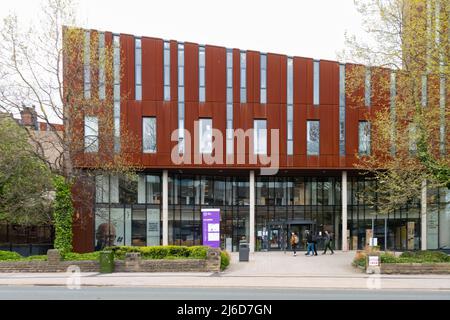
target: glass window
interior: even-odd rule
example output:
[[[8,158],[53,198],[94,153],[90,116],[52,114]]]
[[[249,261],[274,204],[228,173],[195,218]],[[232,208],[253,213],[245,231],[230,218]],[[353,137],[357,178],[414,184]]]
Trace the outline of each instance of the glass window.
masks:
[[[293,105],[288,105],[287,108],[287,154],[289,155],[293,155]]]
[[[164,100],[166,101],[170,101],[170,44],[168,41],[164,41],[164,49],[163,62],[164,68],[163,70],[164,74]]]
[[[91,44],[90,37],[90,31],[86,31],[84,35],[84,98],[86,99],[90,99],[91,97],[91,79],[90,56],[91,52],[90,48]]]
[[[206,56],[205,47],[200,45],[199,50],[199,101],[201,102],[205,102],[205,85],[206,83],[205,78],[206,60]]]
[[[339,139],[339,143],[340,155],[345,155],[345,125],[346,123],[345,119],[346,117],[345,104],[346,106],[345,91],[346,86],[345,81],[345,66],[344,64],[340,64],[339,69],[340,74],[339,76],[340,80],[339,82],[340,90],[339,97],[340,95],[339,108],[339,133],[340,131]]]
[[[245,103],[247,102],[247,98],[246,79],[246,52],[241,52],[240,55],[240,99],[241,103]]]
[[[161,202],[161,189],[160,176],[148,175],[146,177],[146,195],[147,203],[150,204],[160,204]]]
[[[259,155],[266,155],[267,153],[267,133],[266,120],[254,120],[254,154]]]
[[[232,49],[227,49],[227,95],[226,99],[227,103],[227,128],[226,126],[227,131],[226,146],[227,154],[233,154],[234,150],[234,146],[233,123],[233,53]]]
[[[146,153],[155,153],[157,150],[157,139],[156,122],[156,118],[154,117],[144,117],[143,120],[143,152]]]
[[[114,73],[114,133],[114,150],[116,153],[120,151],[120,109],[121,97],[120,90],[121,70],[121,61],[120,57],[121,53],[120,44],[120,36],[114,34],[113,38],[113,42],[114,50],[113,48],[114,61],[113,65]]]
[[[370,153],[370,123],[366,121],[360,121],[359,124],[359,154],[362,155],[369,155]]]
[[[90,116],[86,116],[85,118],[85,122],[84,131],[85,137],[84,141],[85,145],[85,152],[92,153],[98,152],[99,145],[98,136],[98,118],[96,117]]]
[[[320,62],[318,61],[314,61],[313,66],[313,104],[315,105],[319,105],[320,103]]]
[[[141,39],[139,38],[135,38],[135,100],[139,101],[142,100],[142,52]]]
[[[103,33],[99,33],[99,99],[104,101],[105,97],[105,46],[105,34]]]
[[[370,68],[367,67],[365,73],[365,105],[369,107],[371,106],[371,72]]]
[[[182,154],[184,153],[184,44],[179,43],[178,46],[178,102],[179,100],[178,107],[178,121],[179,125],[178,130],[178,143],[179,153]]]
[[[287,60],[287,104],[293,104],[293,62],[293,58],[289,57]]]
[[[267,101],[267,55],[265,54],[261,54],[260,57],[260,72],[261,84],[260,99],[260,103],[265,104]]]
[[[202,154],[211,154],[212,152],[212,119],[200,119],[199,122],[199,152]]]
[[[320,122],[318,121],[307,121],[307,155],[319,155],[320,145]]]

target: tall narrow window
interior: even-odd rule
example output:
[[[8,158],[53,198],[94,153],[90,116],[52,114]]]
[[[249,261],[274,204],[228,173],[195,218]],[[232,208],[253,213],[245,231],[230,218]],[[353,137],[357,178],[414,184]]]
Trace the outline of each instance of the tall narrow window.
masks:
[[[311,120],[313,121],[307,121],[307,155],[319,155],[320,147],[320,122],[315,120]]]
[[[98,136],[98,118],[93,116],[87,116],[85,117],[84,126],[84,138],[85,152],[89,153],[93,153],[98,152],[99,145]]]
[[[178,46],[178,131],[179,129],[178,139],[179,153],[182,154],[184,153],[184,112],[185,107],[184,102],[185,104],[184,93],[184,44],[179,43]]]
[[[260,84],[261,82],[260,89],[260,103],[263,104],[267,103],[267,55],[265,54],[261,54],[260,57]]]
[[[426,107],[428,102],[427,99],[428,88],[427,79],[427,75],[423,75],[422,78],[422,97],[421,101],[422,107]]]
[[[104,101],[105,97],[105,46],[105,34],[103,33],[99,33],[99,99]]]
[[[227,106],[227,113],[226,142],[226,146],[227,154],[234,154],[234,134],[233,130],[234,126],[233,125],[233,53],[232,49],[227,49],[227,94],[226,98]]]
[[[247,67],[246,60],[246,52],[241,52],[240,55],[240,102],[243,103],[247,103],[247,84],[246,79],[247,81],[246,72],[247,70],[246,65]]]
[[[114,150],[116,153],[120,151],[120,120],[121,98],[120,88],[121,76],[121,61],[120,54],[121,56],[120,39],[120,35],[114,35],[113,40],[113,44],[114,48],[113,50],[114,60],[113,64],[114,74],[114,107],[113,111],[114,123]]]
[[[202,154],[211,154],[212,152],[212,120],[210,119],[200,119],[199,122],[199,152]]]
[[[84,98],[86,99],[90,99],[91,97],[91,78],[90,57],[90,31],[85,31],[84,38]]]
[[[339,80],[340,90],[339,97],[340,95],[339,104],[339,127],[340,135],[339,142],[340,154],[341,156],[345,155],[345,123],[346,113],[345,109],[346,103],[345,90],[346,86],[345,81],[345,66],[344,64],[340,64],[339,69],[340,74],[339,76],[340,82]]]
[[[318,61],[314,61],[313,66],[313,104],[315,105],[319,105],[320,103],[320,62]]]
[[[139,101],[142,100],[142,46],[141,39],[139,38],[135,38],[135,100]]]
[[[287,155],[293,155],[293,87],[294,89],[293,82],[293,58],[288,58],[287,61]]]
[[[170,96],[170,44],[168,41],[164,41],[164,53],[163,57],[164,61],[163,60],[164,68],[163,70],[164,74],[164,100],[166,101],[170,101],[171,97]]]
[[[267,153],[267,127],[266,120],[254,120],[254,154],[257,155],[266,155]]]
[[[156,118],[154,117],[145,117],[144,116],[142,125],[143,129],[143,152],[146,153],[156,153],[157,151],[157,143]]]
[[[370,107],[371,105],[371,69],[368,67],[366,67],[365,74],[365,106]]]
[[[391,154],[395,156],[396,150],[396,98],[397,94],[396,87],[396,74],[392,71],[390,78],[390,107],[391,129]]]
[[[446,144],[445,146],[446,140],[446,80],[445,75],[441,74],[440,79],[440,151],[441,155],[445,155],[446,153]]]
[[[409,126],[409,151],[411,155],[415,155],[417,152],[417,133],[416,126],[414,123],[410,123]]]
[[[205,94],[206,96],[205,87],[205,77],[206,59],[205,47],[200,45],[199,50],[199,101],[201,102],[205,102]]]
[[[366,121],[360,121],[359,124],[359,154],[362,155],[368,155],[370,154],[371,146],[371,144],[370,123]]]

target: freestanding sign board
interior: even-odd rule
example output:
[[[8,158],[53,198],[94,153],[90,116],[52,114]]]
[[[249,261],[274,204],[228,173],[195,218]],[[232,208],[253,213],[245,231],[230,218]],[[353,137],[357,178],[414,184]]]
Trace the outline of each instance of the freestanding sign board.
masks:
[[[220,248],[220,209],[202,209],[203,233],[203,246],[209,246],[213,248]]]

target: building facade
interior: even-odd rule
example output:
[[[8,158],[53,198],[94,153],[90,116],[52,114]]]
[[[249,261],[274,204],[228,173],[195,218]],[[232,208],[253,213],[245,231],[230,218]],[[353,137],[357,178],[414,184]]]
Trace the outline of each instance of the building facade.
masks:
[[[98,250],[108,245],[152,246],[157,245],[202,245],[201,208],[216,208],[221,210],[221,244],[223,249],[237,252],[239,241],[244,237],[249,240],[251,250],[289,250],[289,233],[296,232],[303,238],[305,230],[333,232],[336,247],[345,250],[362,249],[374,237],[382,248],[401,250],[450,248],[450,194],[448,190],[429,191],[430,204],[423,198],[389,215],[380,215],[359,196],[374,182],[354,168],[359,156],[371,152],[370,117],[388,103],[394,93],[373,93],[377,86],[368,69],[364,88],[358,93],[363,99],[355,99],[354,94],[346,91],[346,73],[356,66],[336,62],[191,43],[91,30],[84,30],[85,53],[95,43],[113,48],[114,75],[111,101],[114,120],[114,153],[126,153],[131,160],[130,165],[137,168],[135,176],[116,174],[95,174],[89,192],[88,206],[77,205],[77,214],[74,223],[74,249],[81,252]],[[87,112],[84,116],[84,140],[86,151],[78,160],[79,167],[91,171],[90,156],[99,150],[102,120],[99,115]],[[87,105],[92,96],[105,96],[105,87],[96,83],[89,67],[92,54],[84,54],[84,91]],[[75,198],[80,186],[73,189]]]

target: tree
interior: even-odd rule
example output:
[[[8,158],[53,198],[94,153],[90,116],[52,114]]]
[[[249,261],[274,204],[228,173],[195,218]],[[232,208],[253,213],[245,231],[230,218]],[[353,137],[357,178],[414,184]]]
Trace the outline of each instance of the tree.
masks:
[[[354,36],[346,36],[347,49],[342,52],[341,59],[355,63],[347,68],[346,83],[352,105],[358,107],[367,106],[365,94],[366,84],[370,82],[372,107],[367,111],[367,117],[371,124],[371,151],[369,155],[359,156],[357,167],[366,171],[376,181],[368,194],[376,195],[366,199],[378,207],[380,213],[390,212],[420,198],[424,180],[430,188],[450,187],[450,160],[448,156],[449,135],[445,132],[449,117],[448,97],[449,77],[449,13],[450,5],[448,1],[432,0],[356,0],[355,4],[363,19],[363,24],[370,41],[363,42]]]
[[[0,115],[0,221],[27,226],[37,224],[49,224],[52,220],[51,207],[52,175],[47,166],[34,154],[32,146],[29,143],[27,135],[24,129],[17,124],[10,116]]]

